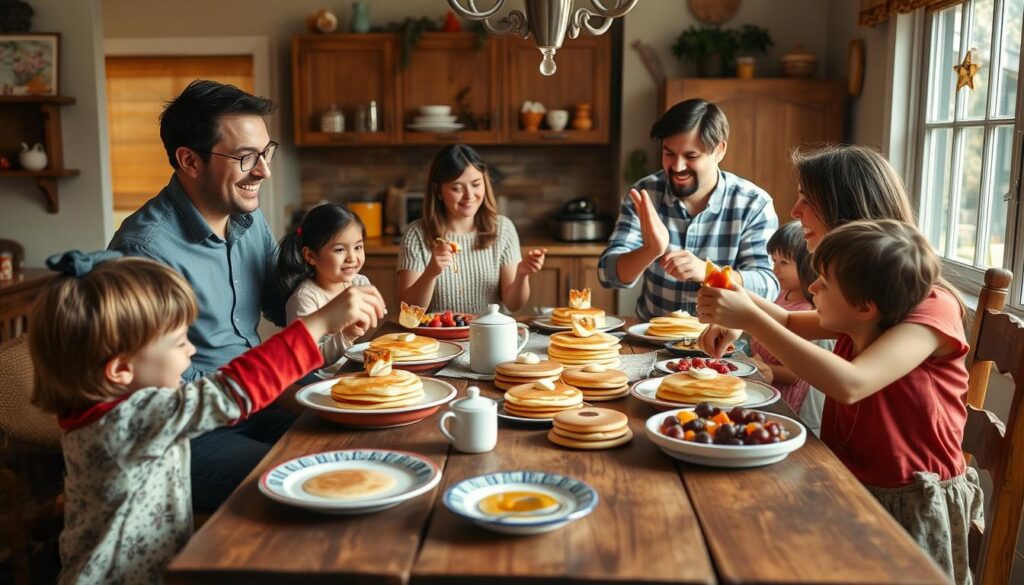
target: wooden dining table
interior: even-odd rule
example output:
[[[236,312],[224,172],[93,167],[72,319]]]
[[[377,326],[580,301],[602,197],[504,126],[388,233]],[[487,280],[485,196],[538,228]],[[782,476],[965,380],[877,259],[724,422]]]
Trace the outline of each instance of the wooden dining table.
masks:
[[[547,429],[501,425],[495,450],[480,455],[455,452],[437,428],[440,412],[412,425],[386,429],[343,428],[306,411],[251,474],[197,532],[169,567],[167,578],[170,583],[259,583],[458,584],[479,583],[595,584],[614,583],[675,584],[944,584],[947,578],[821,441],[809,434],[806,444],[779,463],[757,468],[737,469],[705,467],[670,459],[645,436],[644,422],[657,413],[648,405],[631,397],[599,404],[626,413],[635,438],[626,445],[609,450],[583,451],[561,448],[547,441]],[[274,502],[257,490],[259,476],[284,461],[319,452],[350,448],[391,449],[416,452],[433,460],[444,470],[440,485],[429,493],[378,513],[348,516],[322,514]],[[590,484],[600,495],[595,512],[554,532],[531,536],[503,535],[487,531],[448,511],[441,497],[450,486],[477,475],[508,470],[536,470],[566,475]],[[476,385],[492,399],[502,396],[492,383],[445,377],[464,396],[469,385]],[[621,354],[657,351],[658,346],[623,338]],[[764,410],[796,417],[781,400]],[[398,324],[386,323],[375,334],[398,331]]]

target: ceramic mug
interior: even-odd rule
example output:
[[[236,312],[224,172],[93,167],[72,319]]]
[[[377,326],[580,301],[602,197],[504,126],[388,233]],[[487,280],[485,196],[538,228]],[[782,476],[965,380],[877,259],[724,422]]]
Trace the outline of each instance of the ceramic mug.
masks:
[[[569,120],[569,112],[566,110],[551,110],[546,113],[546,120],[550,129],[556,132],[560,132],[564,130]]]
[[[498,428],[497,403],[493,400],[480,396],[480,388],[473,386],[467,389],[468,397],[451,402],[449,410],[441,416],[438,423],[439,429],[458,451],[469,453],[482,453],[492,450],[496,445]],[[450,418],[452,421],[449,429],[446,423]]]

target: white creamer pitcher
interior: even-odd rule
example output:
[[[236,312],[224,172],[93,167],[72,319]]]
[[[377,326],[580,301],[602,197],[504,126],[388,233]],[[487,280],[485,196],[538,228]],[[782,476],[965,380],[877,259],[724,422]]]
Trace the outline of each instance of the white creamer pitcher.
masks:
[[[441,431],[457,450],[467,453],[483,453],[491,450],[496,446],[498,429],[497,404],[494,400],[480,396],[480,389],[474,385],[467,389],[467,397],[450,402],[449,411],[444,413],[437,423]],[[450,428],[445,423],[451,418]]]
[[[525,346],[529,338],[529,331],[526,325],[517,323],[513,318],[499,312],[498,304],[489,304],[486,312],[470,322],[469,331],[470,368],[473,372],[481,374],[494,374],[498,364],[515,359]],[[517,331],[522,331],[521,341]]]
[[[26,143],[22,142],[19,154],[19,163],[23,169],[31,171],[39,171],[45,169],[48,162],[48,158],[42,143],[36,143],[30,148]]]

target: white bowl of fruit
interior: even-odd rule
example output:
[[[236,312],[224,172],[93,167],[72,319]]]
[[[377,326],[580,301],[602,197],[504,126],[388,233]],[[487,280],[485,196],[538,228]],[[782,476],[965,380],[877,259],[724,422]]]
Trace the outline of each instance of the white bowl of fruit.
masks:
[[[692,463],[718,467],[752,467],[766,465],[780,461],[805,443],[807,432],[801,423],[785,416],[739,407],[728,410],[713,406],[709,403],[702,403],[694,407],[677,409],[659,413],[647,419],[645,426],[647,436],[663,451],[671,457]]]

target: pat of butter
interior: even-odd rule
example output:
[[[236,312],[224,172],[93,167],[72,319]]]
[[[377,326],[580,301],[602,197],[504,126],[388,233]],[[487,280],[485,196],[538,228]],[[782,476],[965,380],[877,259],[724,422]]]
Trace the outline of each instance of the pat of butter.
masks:
[[[592,373],[601,373],[607,371],[607,369],[604,365],[598,364],[588,364],[581,369],[585,372]]]
[[[542,379],[534,382],[534,387],[540,389],[552,391],[556,388],[555,384],[552,380],[546,379]]]
[[[715,378],[718,374],[715,370],[708,368],[692,368],[687,370],[687,374],[694,378],[704,380],[711,379]]]
[[[410,342],[415,341],[416,335],[412,333],[403,333],[397,335],[397,340],[403,342]]]
[[[671,317],[680,318],[687,318],[691,317],[689,313],[685,311],[677,310],[678,311],[673,311],[670,315]]]
[[[534,353],[530,352],[525,352],[517,356],[515,362],[523,364],[537,364],[540,362],[540,358]]]
[[[392,363],[388,360],[379,360],[373,363],[372,363],[367,374],[370,377],[380,377],[389,375],[392,371]]]

